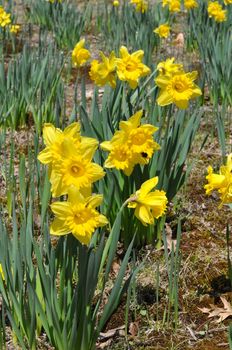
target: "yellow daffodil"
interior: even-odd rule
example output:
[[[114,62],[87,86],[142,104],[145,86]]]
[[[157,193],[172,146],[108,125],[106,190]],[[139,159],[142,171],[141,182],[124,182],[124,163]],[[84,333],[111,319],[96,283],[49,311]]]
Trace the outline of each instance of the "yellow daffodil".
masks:
[[[3,12],[1,9],[0,16],[0,25],[1,27],[5,27],[11,23],[11,14],[9,14],[3,10]]]
[[[164,75],[168,76],[172,76],[173,74],[182,73],[183,71],[183,65],[181,64],[176,64],[174,63],[175,59],[174,57],[172,58],[170,58],[165,61],[160,62],[157,66],[157,69],[159,73],[162,77]]]
[[[167,206],[167,202],[166,192],[158,190],[152,191],[153,188],[157,185],[158,181],[158,177],[153,177],[155,178],[150,179],[143,183],[140,189],[135,192],[128,200],[128,207],[135,209],[135,215],[142,223],[145,227],[148,223],[150,225],[154,224],[154,219],[158,218],[164,214]]]
[[[90,149],[96,150],[98,145],[98,141],[94,138],[84,137],[80,135],[80,123],[76,122],[71,124],[67,127],[63,131],[50,123],[45,123],[43,129],[43,138],[46,148],[39,153],[38,158],[39,161],[44,164],[52,164],[60,160],[64,156],[63,149],[63,144],[66,139],[73,142],[74,147],[79,147],[80,144],[84,145],[87,144]]]
[[[124,45],[120,49],[120,56],[122,57],[116,60],[117,64],[117,70],[118,78],[123,81],[127,81],[132,89],[134,89],[137,87],[139,79],[149,74],[151,69],[141,62],[145,53],[141,50],[137,51],[131,54],[129,54],[127,49]]]
[[[110,153],[105,163],[105,168],[115,168],[124,172],[128,176],[132,173],[133,169],[136,164],[140,164],[143,165],[147,164],[156,150],[160,149],[160,146],[153,140],[153,134],[159,129],[152,125],[146,124],[141,125],[141,118],[144,111],[140,111],[136,113],[126,121],[121,121],[119,125],[120,130],[116,131],[111,141],[106,141],[101,144],[101,148],[106,151],[109,151]]]
[[[3,281],[5,281],[5,278],[4,273],[2,268],[2,264],[0,264],[0,273]]]
[[[46,148],[39,153],[38,158],[39,161],[44,164],[49,164],[54,162],[60,159],[63,155],[63,143],[66,138],[68,138],[72,140],[79,145],[81,139],[80,132],[80,123],[77,122],[70,125],[63,131],[50,123],[45,123],[43,129],[43,138]]]
[[[181,8],[181,4],[180,0],[170,0],[169,5],[169,11],[173,13],[179,12]]]
[[[118,144],[114,144],[110,141],[106,141],[101,144],[101,148],[106,151],[110,152],[110,153],[104,165],[107,168],[116,168],[117,170],[121,170],[128,176],[130,176],[133,170],[135,165],[133,160],[132,153],[127,145]]]
[[[154,34],[155,33],[159,35],[159,37],[163,38],[167,38],[170,34],[170,26],[167,24],[162,24],[154,30]]]
[[[16,25],[18,24],[14,25],[11,25],[10,28],[10,32],[16,34],[20,31],[20,25]]]
[[[62,0],[45,0],[48,2],[53,3],[51,4],[56,3],[62,3]]]
[[[120,3],[119,2],[118,0],[114,0],[113,2],[113,6],[116,7],[118,7]]]
[[[170,2],[170,0],[162,0],[162,7],[168,6]]]
[[[199,7],[198,6],[198,4],[196,0],[184,0],[184,5],[187,10],[191,10],[191,9]]]
[[[98,212],[96,209],[101,203],[103,199],[101,195],[96,195],[90,196],[86,198],[81,195],[77,188],[71,187],[68,191],[68,201],[64,202],[54,202],[51,206],[52,211],[56,216],[51,226],[50,233],[58,236],[65,235],[71,233],[83,244],[88,245],[95,230],[99,227],[106,225],[108,222],[106,217]]]
[[[139,12],[143,13],[147,11],[148,5],[147,1],[143,0],[131,0],[130,3],[136,6],[135,7],[135,8],[137,12]]]
[[[108,83],[113,88],[117,87],[116,86],[116,58],[114,53],[113,51],[110,55],[108,59],[102,52],[100,53],[102,60],[102,62],[96,61],[98,60],[93,60],[91,63],[91,67],[90,72],[89,74],[91,79],[99,86],[103,86],[107,84]]]
[[[54,197],[58,197],[59,196],[67,193],[70,186],[75,186],[78,190],[83,191],[87,191],[91,186],[95,182],[102,178],[105,174],[101,166],[92,162],[92,159],[94,155],[95,149],[92,145],[87,142],[84,144],[80,143],[77,148],[74,142],[66,138],[63,142],[62,148],[63,155],[61,159],[53,164],[50,180],[52,186],[51,190]]]
[[[228,5],[232,4],[232,0],[224,0],[224,4],[227,5]]]
[[[222,22],[226,21],[227,15],[227,10],[223,10],[222,5],[217,1],[210,1],[208,4],[208,11],[209,17],[213,17],[216,22]]]
[[[228,155],[226,165],[220,167],[220,169],[219,174],[213,173],[213,169],[210,165],[208,168],[208,174],[206,178],[208,182],[204,187],[206,191],[206,194],[209,195],[215,190],[217,190],[221,200],[220,208],[223,204],[227,204],[232,203],[232,153]]]
[[[76,67],[80,67],[84,65],[87,62],[91,55],[90,54],[89,50],[88,50],[84,47],[85,43],[85,39],[82,39],[77,43],[72,52],[72,61],[74,66]]]
[[[187,109],[189,102],[189,100],[197,97],[201,95],[202,93],[200,89],[194,82],[197,77],[197,72],[195,71],[190,73],[182,73],[174,75],[170,77],[166,76],[158,76],[155,81],[160,90],[157,102],[160,106],[165,106],[174,103],[181,109]]]
[[[159,129],[151,124],[145,124],[141,125],[141,119],[143,112],[141,109],[126,121],[121,121],[119,125],[121,130],[116,135],[116,140],[120,132],[123,136],[124,134],[123,139],[127,141],[128,146],[135,158],[137,163],[143,164],[147,164],[151,158],[154,152],[155,151],[160,149],[160,146],[155,142],[153,138],[153,134]]]

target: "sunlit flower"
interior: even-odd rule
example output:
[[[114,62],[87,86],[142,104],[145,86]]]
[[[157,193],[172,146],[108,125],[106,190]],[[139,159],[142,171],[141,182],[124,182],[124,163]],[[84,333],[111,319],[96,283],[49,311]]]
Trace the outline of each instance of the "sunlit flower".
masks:
[[[120,130],[116,131],[111,141],[106,141],[101,144],[101,148],[106,151],[110,152],[110,153],[105,163],[105,168],[115,168],[124,172],[128,176],[131,174],[135,165],[138,164],[144,165],[147,164],[156,150],[160,149],[160,146],[153,140],[153,134],[159,129],[152,125],[146,124],[141,125],[141,118],[144,111],[139,111],[136,113],[126,121],[121,121],[119,125]]]
[[[46,148],[39,153],[38,159],[41,163],[46,164],[52,163],[58,161],[63,155],[63,143],[66,138],[74,141],[72,142],[79,144],[81,140],[80,129],[80,123],[76,122],[71,124],[62,131],[61,129],[57,128],[51,123],[45,123],[43,127],[43,138]]]
[[[44,164],[52,164],[60,160],[64,155],[63,149],[63,145],[64,141],[68,139],[71,143],[72,141],[75,147],[79,147],[81,143],[83,145],[87,145],[91,149],[96,150],[98,145],[98,141],[94,138],[84,137],[80,135],[80,123],[76,122],[66,127],[63,132],[61,129],[57,128],[51,123],[45,123],[43,129],[43,139],[46,146],[44,150],[39,153],[38,158],[39,161]]]
[[[62,0],[45,0],[48,2],[53,3],[51,4],[56,3],[62,3]]]
[[[157,66],[157,70],[158,70],[160,75],[163,75],[170,76],[174,74],[181,73],[183,72],[183,65],[181,64],[176,64],[174,63],[175,59],[174,56],[173,58],[169,58],[165,61],[160,62]]]
[[[155,151],[160,149],[160,146],[155,142],[153,138],[153,134],[159,129],[151,124],[145,124],[141,125],[141,119],[143,112],[141,109],[126,121],[121,121],[119,125],[121,130],[116,135],[116,140],[118,135],[122,134],[128,145],[131,151],[136,158],[136,162],[143,164],[147,164],[151,158],[154,152]]]
[[[120,3],[119,2],[118,0],[114,0],[113,2],[113,6],[116,7],[118,7]]]
[[[158,218],[164,214],[167,206],[167,202],[166,192],[158,190],[152,191],[153,188],[157,185],[158,181],[158,177],[153,177],[155,178],[150,179],[143,183],[140,189],[135,192],[128,200],[128,207],[135,209],[135,215],[142,223],[145,227],[148,223],[150,225],[154,224],[154,219]]]
[[[118,78],[123,81],[127,81],[132,89],[134,89],[137,87],[139,79],[149,74],[151,69],[141,62],[145,53],[141,50],[139,50],[131,54],[129,54],[127,49],[124,45],[120,49],[120,54],[121,58],[117,59],[117,70]]]
[[[90,72],[89,74],[91,78],[97,85],[102,86],[106,85],[108,83],[113,88],[115,88],[116,84],[116,58],[114,53],[113,51],[110,55],[108,59],[101,51],[100,55],[101,55],[102,62],[96,61],[98,60],[93,60],[91,63],[91,67]]]
[[[0,264],[0,272],[2,280],[5,281],[5,278],[2,266],[2,264]]]
[[[85,39],[82,39],[77,43],[72,52],[72,61],[74,66],[77,67],[83,66],[88,60],[90,57],[91,56],[89,50],[88,50],[84,47],[85,43]]]
[[[147,11],[148,5],[147,1],[143,0],[131,0],[130,3],[135,5],[136,11],[139,12],[143,13]]]
[[[170,0],[169,5],[169,11],[175,13],[175,12],[179,12],[181,8],[181,4],[180,0]]]
[[[224,4],[227,5],[228,5],[232,4],[232,0],[224,0]]]
[[[191,10],[191,9],[199,7],[198,6],[198,2],[195,0],[184,0],[184,5],[187,10]]]
[[[207,195],[210,195],[213,191],[217,190],[221,200],[221,204],[220,205],[232,203],[232,153],[228,155],[226,165],[221,166],[220,169],[219,174],[215,173],[213,173],[213,169],[210,165],[208,168],[208,174],[206,178],[208,182],[209,183],[204,186]]]
[[[174,103],[181,109],[187,109],[189,102],[189,100],[197,97],[201,95],[202,93],[200,89],[194,82],[197,77],[197,72],[195,71],[190,73],[182,73],[174,75],[170,77],[166,76],[158,76],[155,81],[160,90],[157,102],[160,106],[165,106]]]
[[[117,170],[121,170],[128,176],[130,176],[135,166],[132,152],[129,149],[127,144],[113,144],[113,142],[107,141],[106,141],[101,144],[101,148],[105,151],[111,152],[110,153],[104,165],[107,168],[116,168]]]
[[[53,197],[57,197],[67,193],[70,186],[75,186],[78,190],[83,191],[87,191],[91,188],[92,184],[102,178],[105,174],[101,166],[97,164],[92,162],[92,160],[95,151],[95,147],[89,146],[88,143],[84,144],[80,143],[76,148],[74,143],[68,139],[64,139],[62,147],[63,157],[58,161],[53,164],[50,180],[52,185],[51,189]]]
[[[83,244],[88,245],[95,230],[99,227],[106,225],[108,222],[106,217],[98,212],[96,209],[101,203],[103,199],[101,195],[96,195],[90,196],[86,198],[81,195],[77,188],[71,187],[68,192],[68,202],[54,202],[51,206],[52,211],[56,216],[51,226],[50,231],[51,234],[60,236],[72,233],[76,239],[77,239]]]
[[[1,10],[0,13],[0,25],[1,27],[5,27],[11,23],[11,14],[8,13],[3,10]]]
[[[16,25],[18,24],[14,25],[11,25],[10,28],[10,32],[16,34],[20,31],[20,25]]]
[[[162,0],[162,7],[168,6],[170,2],[170,0]]]
[[[226,21],[227,14],[227,10],[223,10],[222,5],[217,1],[213,1],[215,2],[210,1],[208,4],[208,11],[209,17],[213,17],[216,22],[222,22]]]
[[[159,27],[154,30],[154,34],[155,33],[159,35],[159,37],[163,38],[167,38],[170,34],[170,26],[167,24],[161,24]]]

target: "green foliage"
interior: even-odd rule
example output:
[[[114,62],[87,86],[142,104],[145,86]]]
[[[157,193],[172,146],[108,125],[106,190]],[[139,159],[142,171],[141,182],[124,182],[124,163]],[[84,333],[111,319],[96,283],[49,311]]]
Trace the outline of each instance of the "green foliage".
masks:
[[[103,230],[96,232],[89,247],[83,246],[71,235],[61,239],[55,244],[51,241],[48,224],[49,216],[48,208],[50,196],[48,176],[44,170],[40,168],[36,160],[36,155],[29,147],[27,160],[23,154],[19,161],[19,192],[16,191],[16,183],[11,193],[12,221],[12,235],[10,234],[4,218],[0,218],[0,248],[2,253],[0,259],[5,279],[0,278],[0,292],[2,296],[4,307],[15,337],[22,349],[37,349],[37,338],[43,329],[52,345],[58,350],[68,349],[73,350],[77,349],[88,350],[95,349],[95,344],[99,334],[109,318],[116,308],[122,296],[126,291],[135,272],[131,271],[125,279],[133,243],[132,241],[124,257],[113,287],[108,296],[108,303],[102,303],[106,284],[109,279],[109,273],[115,256],[121,228],[121,217],[124,207],[119,211],[111,231],[106,239]],[[13,164],[9,171],[14,175],[15,152],[9,163]],[[37,149],[38,140],[36,138],[34,148]],[[40,217],[39,227],[35,224]],[[100,317],[99,313],[100,306],[102,311]],[[39,200],[39,208],[35,205]],[[4,206],[0,209],[4,213]],[[39,238],[37,235],[39,229]]]
[[[164,312],[163,322],[168,325],[172,322],[176,329],[178,325],[179,302],[178,304],[178,286],[179,276],[181,257],[180,251],[181,229],[181,221],[178,221],[176,244],[172,242],[172,246],[169,249],[171,250],[170,257],[169,255],[167,240],[165,233],[163,231],[163,240],[164,244],[165,258],[168,274],[168,303],[166,308],[166,312]],[[171,311],[174,308],[173,319],[171,320]]]
[[[152,177],[159,176],[159,181],[158,188],[166,191],[168,199],[172,200],[186,181],[191,170],[191,165],[188,166],[186,160],[198,129],[202,113],[196,109],[190,112],[186,111],[179,111],[170,106],[163,108],[158,107],[155,103],[157,92],[150,83],[150,78],[141,87],[134,91],[127,90],[124,84],[118,83],[115,90],[106,87],[102,98],[99,103],[98,89],[94,89],[94,96],[89,114],[81,102],[79,106],[79,112],[82,124],[84,134],[97,138],[100,142],[111,139],[113,135],[118,128],[121,120],[126,120],[140,108],[144,108],[144,122],[160,127],[158,131],[155,135],[155,139],[161,147],[154,155],[148,166],[136,166],[131,176],[128,177],[117,170],[107,170],[107,176],[96,185],[96,191],[102,193],[104,197],[104,202],[103,211],[106,212],[108,218],[113,222],[121,205],[139,188],[143,182]],[[134,212],[126,209],[122,224],[122,230],[126,245],[128,245],[132,238],[132,232],[139,232],[136,237],[136,241],[138,245],[160,240],[161,228],[157,229],[161,223],[159,221],[155,230],[150,228],[145,228],[134,219]],[[95,157],[95,161],[103,166],[108,154],[100,150]],[[83,96],[81,100],[86,100]]]
[[[0,64],[0,99],[2,103],[0,107],[0,125],[5,125],[10,126],[14,129],[20,126],[33,122],[38,130],[40,131],[44,122],[50,122],[55,123],[60,118],[64,101],[63,82],[61,78],[62,69],[64,62],[63,55],[56,50],[53,46],[35,49],[25,45],[21,54],[11,59],[6,68],[4,64],[4,56]]]
[[[232,72],[232,66],[227,62],[230,62],[232,53],[232,43],[231,41],[232,29],[231,25],[232,21],[232,10],[229,5],[227,8],[228,14],[228,20],[220,24],[208,17],[207,10],[207,2],[199,2],[199,8],[190,13],[189,26],[189,40],[193,41],[196,40],[202,64],[202,79],[205,80],[209,89],[211,99],[216,106],[218,103],[223,104],[232,105],[232,96],[231,98],[232,84],[231,78]]]
[[[98,18],[97,27],[99,33],[103,36],[106,48],[109,51],[114,50],[118,53],[120,46],[124,45],[133,51],[143,49],[145,56],[145,63],[149,65],[152,63],[152,53],[159,43],[159,37],[153,33],[154,28],[158,27],[160,23],[168,20],[168,15],[166,11],[161,11],[161,4],[150,5],[149,10],[142,14],[135,11],[135,7],[126,1],[123,4],[122,9],[115,8],[110,4],[106,4],[103,10],[99,5],[97,20]]]
[[[231,78],[232,74],[232,67],[229,63],[232,56],[232,43],[231,39],[232,33],[232,10],[230,6],[227,6],[227,22],[219,23],[208,17],[206,2],[200,2],[199,7],[196,11],[192,11],[189,18],[188,37],[188,41],[197,44],[201,61],[201,70],[200,74],[203,85],[207,86],[212,104],[213,104],[213,112],[215,116],[216,126],[223,157],[228,153],[227,145],[230,136],[226,129],[230,128],[231,113],[229,109],[232,105],[232,98],[231,94],[232,88],[232,82]]]
[[[85,4],[85,8],[82,13],[78,9],[76,5],[65,1],[61,3],[51,3],[44,0],[40,1],[36,1],[30,0],[28,3],[28,17],[30,22],[40,25],[40,27],[49,31],[52,31],[54,38],[59,47],[65,48],[72,49],[79,40],[84,30],[88,28],[90,24],[92,15],[92,7],[88,4],[88,0]]]

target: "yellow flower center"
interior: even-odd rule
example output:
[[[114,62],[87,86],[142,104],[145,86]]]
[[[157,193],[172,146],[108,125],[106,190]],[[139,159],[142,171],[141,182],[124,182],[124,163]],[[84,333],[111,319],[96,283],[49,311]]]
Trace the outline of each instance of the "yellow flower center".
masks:
[[[182,81],[174,83],[174,89],[178,92],[182,92],[186,90],[187,88],[186,84],[183,83],[185,82],[180,82]]]
[[[141,145],[145,143],[147,138],[147,134],[143,133],[145,132],[137,131],[138,132],[134,134],[136,135],[133,135],[132,139],[132,143],[136,145]]]
[[[93,233],[95,229],[98,225],[98,219],[97,212],[94,210],[82,204],[78,204],[80,205],[74,205],[72,212],[72,215],[67,217],[66,222],[66,223],[69,227],[72,233],[78,235],[84,235]]]
[[[73,218],[73,222],[77,225],[79,225],[85,223],[90,217],[90,210],[87,209],[89,208],[85,208],[85,209],[78,211],[80,212],[75,212]]]
[[[130,61],[126,63],[126,70],[130,72],[131,72],[135,70],[136,70],[136,66],[134,62],[132,61]]]
[[[75,164],[76,165],[72,165],[71,168],[71,172],[72,176],[76,177],[81,176],[84,174],[84,168],[82,166]]]
[[[116,152],[115,157],[118,159],[116,160],[123,161],[127,160],[128,156],[128,153],[126,152],[120,151],[122,152]]]

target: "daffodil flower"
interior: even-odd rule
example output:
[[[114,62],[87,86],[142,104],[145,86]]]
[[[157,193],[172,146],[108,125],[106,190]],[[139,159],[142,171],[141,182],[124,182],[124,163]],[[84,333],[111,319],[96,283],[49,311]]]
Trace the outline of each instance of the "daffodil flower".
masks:
[[[154,224],[154,220],[158,218],[164,214],[166,209],[167,204],[167,200],[166,193],[163,191],[158,190],[152,191],[153,188],[157,185],[158,181],[158,176],[148,180],[142,184],[141,188],[134,193],[128,200],[128,207],[135,209],[135,215],[145,226]]]
[[[106,225],[108,222],[107,218],[103,215],[99,213],[96,209],[101,203],[103,198],[101,195],[93,195],[88,197],[84,197],[78,190],[75,186],[69,188],[68,193],[68,201],[62,202],[54,202],[51,206],[52,211],[55,215],[55,218],[51,226],[50,230],[50,234],[59,236],[66,235],[70,233],[83,244],[88,245],[95,230],[99,227]]]

